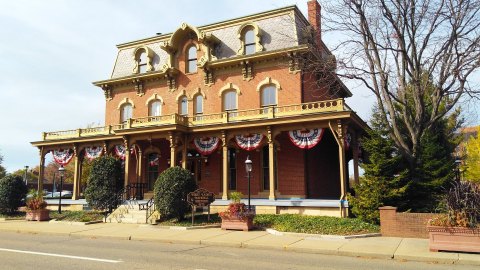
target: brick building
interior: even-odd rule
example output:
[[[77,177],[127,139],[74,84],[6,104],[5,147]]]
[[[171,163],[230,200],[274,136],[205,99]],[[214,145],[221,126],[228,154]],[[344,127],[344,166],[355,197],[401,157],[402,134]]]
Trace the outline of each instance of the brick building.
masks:
[[[277,213],[294,212],[345,216],[348,205],[344,198],[348,190],[348,160],[354,160],[354,179],[358,181],[359,139],[367,125],[343,101],[352,94],[334,74],[328,84],[318,86],[314,81],[320,76],[302,68],[302,57],[312,53],[312,48],[321,53],[321,58],[327,62],[335,59],[321,40],[321,27],[320,6],[317,1],[308,1],[308,20],[295,5],[198,27],[183,23],[174,32],[117,45],[118,51],[111,78],[93,83],[105,93],[105,126],[101,127],[43,133],[42,140],[31,143],[40,149],[40,165],[43,169],[46,154],[54,151],[59,163],[75,162],[74,199],[80,196],[79,183],[83,159],[103,154],[117,155],[124,160],[125,185],[138,189],[142,197],[151,196],[153,184],[159,173],[171,166],[181,166],[190,170],[198,185],[215,193],[218,205],[226,205],[230,191],[247,192],[245,161],[248,155],[253,162],[251,193],[258,210]],[[324,70],[332,76],[331,70]]]

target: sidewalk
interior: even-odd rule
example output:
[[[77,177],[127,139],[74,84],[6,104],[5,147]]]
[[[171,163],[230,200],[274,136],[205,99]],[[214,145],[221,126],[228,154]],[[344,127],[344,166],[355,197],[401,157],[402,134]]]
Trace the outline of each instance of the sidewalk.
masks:
[[[252,231],[248,232],[236,231],[226,231],[216,228],[189,230],[173,230],[151,225],[124,224],[110,223],[102,223],[87,225],[72,225],[60,223],[36,222],[28,222],[23,221],[0,221],[0,231],[7,231],[21,233],[56,234],[74,237],[99,238],[108,238],[130,240],[155,241],[166,243],[194,244],[265,249],[274,249],[299,252],[374,258],[419,261],[434,263],[480,265],[480,254],[473,254],[446,252],[428,252],[428,239],[399,238],[391,237],[377,237],[346,239],[304,237],[288,235],[279,236],[270,234],[264,231]]]

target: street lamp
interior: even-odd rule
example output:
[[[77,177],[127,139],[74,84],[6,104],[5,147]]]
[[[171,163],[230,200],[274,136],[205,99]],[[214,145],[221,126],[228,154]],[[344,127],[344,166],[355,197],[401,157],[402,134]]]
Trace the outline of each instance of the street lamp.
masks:
[[[247,158],[245,162],[245,166],[247,174],[248,182],[248,206],[249,212],[251,209],[250,201],[251,193],[250,183],[251,177],[252,167],[252,162],[249,157],[248,155]]]
[[[62,196],[63,182],[63,178],[65,173],[65,169],[62,164],[62,166],[59,167],[58,172],[59,170],[60,180],[60,194],[58,208],[58,213],[61,214],[61,202]]]
[[[27,177],[27,173],[29,166],[27,165],[25,165],[24,180],[25,184],[28,185]]]
[[[458,157],[456,157],[455,162],[455,173],[456,181],[460,182],[459,181],[461,180],[460,171],[460,167],[462,163],[462,160]]]

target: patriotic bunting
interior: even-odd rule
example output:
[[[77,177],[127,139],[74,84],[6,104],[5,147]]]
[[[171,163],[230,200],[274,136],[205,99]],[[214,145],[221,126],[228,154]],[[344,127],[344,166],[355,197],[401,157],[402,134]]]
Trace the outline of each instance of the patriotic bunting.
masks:
[[[220,139],[217,137],[204,137],[202,138],[195,138],[193,142],[196,149],[201,155],[208,155],[214,152],[218,147],[220,143]]]
[[[289,131],[288,133],[289,137],[293,144],[302,149],[308,149],[312,148],[317,145],[320,141],[323,135],[324,131],[324,129],[320,128],[319,129],[301,130],[297,130]]]
[[[85,157],[90,161],[101,156],[103,151],[103,147],[99,147],[96,146],[92,147],[85,147]]]
[[[64,166],[66,166],[72,159],[74,155],[73,150],[71,149],[60,149],[58,150],[53,150],[52,153],[54,161],[59,165]]]
[[[264,137],[264,135],[262,134],[251,134],[249,135],[239,135],[235,136],[235,140],[238,146],[242,149],[249,151],[253,150],[257,148],[258,148]]]
[[[124,160],[126,156],[126,149],[124,145],[120,144],[119,145],[115,145],[114,148],[115,154],[122,160]]]
[[[160,162],[159,164],[159,157],[161,157],[157,154],[153,154],[149,156],[149,166],[152,167],[159,166]]]

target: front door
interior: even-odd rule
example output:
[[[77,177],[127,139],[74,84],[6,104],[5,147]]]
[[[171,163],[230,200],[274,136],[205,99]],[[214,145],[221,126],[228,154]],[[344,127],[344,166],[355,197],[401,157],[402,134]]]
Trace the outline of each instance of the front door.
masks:
[[[202,173],[202,164],[204,161],[204,157],[203,157],[196,151],[189,151],[187,155],[187,168],[191,173],[193,178],[197,184],[197,185],[201,185],[200,184]]]
[[[159,158],[160,158],[159,154],[156,153],[152,153],[148,155],[147,162],[147,177],[148,183],[147,181],[149,191],[153,191],[155,182],[157,180],[159,173]]]

